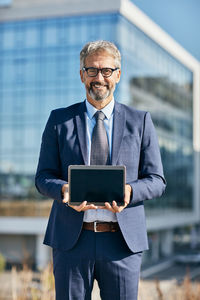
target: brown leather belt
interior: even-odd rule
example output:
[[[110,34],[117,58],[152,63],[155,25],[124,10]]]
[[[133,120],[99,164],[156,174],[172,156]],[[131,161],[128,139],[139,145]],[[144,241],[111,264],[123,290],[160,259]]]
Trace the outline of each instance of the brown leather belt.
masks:
[[[119,231],[119,226],[117,222],[100,222],[97,221],[93,222],[83,222],[83,229],[90,230],[96,232],[114,232]]]

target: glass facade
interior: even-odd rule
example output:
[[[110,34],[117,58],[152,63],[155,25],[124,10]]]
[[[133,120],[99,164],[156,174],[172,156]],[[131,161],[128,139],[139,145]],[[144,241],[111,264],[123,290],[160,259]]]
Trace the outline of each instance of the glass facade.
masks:
[[[193,74],[132,24],[119,14],[94,15],[56,18],[0,23],[0,91],[0,205],[13,201],[25,201],[34,202],[42,197],[34,189],[34,176],[38,158],[42,132],[49,114],[51,110],[60,107],[64,107],[76,102],[81,101],[85,98],[85,92],[79,78],[79,52],[83,45],[90,40],[105,39],[115,42],[122,53],[122,75],[121,82],[115,93],[115,98],[137,108],[150,111],[158,133],[165,173],[168,184],[168,189],[162,201],[152,200],[147,203],[147,211],[160,208],[166,211],[170,208],[191,210],[193,201],[193,175],[192,120],[192,86]],[[0,215],[5,214],[5,210],[1,210]]]
[[[193,73],[147,36],[132,24],[125,19],[121,17],[118,23],[119,31],[118,38],[120,42],[121,51],[123,55],[123,67],[122,92],[121,99],[128,98],[128,103],[139,109],[150,111],[158,134],[165,175],[168,183],[167,190],[161,200],[154,199],[146,203],[146,211],[152,215],[154,210],[155,214],[160,210],[166,214],[173,210],[187,211],[193,209],[193,186],[194,178],[193,149]]]

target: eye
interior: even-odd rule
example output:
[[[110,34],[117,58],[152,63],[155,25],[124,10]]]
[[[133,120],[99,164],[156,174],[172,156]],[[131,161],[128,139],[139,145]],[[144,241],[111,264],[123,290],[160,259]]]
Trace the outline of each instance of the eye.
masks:
[[[103,75],[107,76],[112,74],[112,69],[110,68],[103,68],[102,71]]]
[[[95,68],[88,68],[87,72],[89,76],[90,75],[96,75],[97,73],[97,69]]]

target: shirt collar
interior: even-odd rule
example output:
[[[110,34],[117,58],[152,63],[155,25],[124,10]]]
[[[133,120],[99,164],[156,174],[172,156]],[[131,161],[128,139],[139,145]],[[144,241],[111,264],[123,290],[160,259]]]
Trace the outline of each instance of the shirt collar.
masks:
[[[114,106],[114,98],[102,109],[101,110],[105,115],[108,120],[111,116],[113,112]],[[97,110],[94,106],[89,103],[87,99],[86,98],[86,103],[87,113],[89,118],[92,119]]]

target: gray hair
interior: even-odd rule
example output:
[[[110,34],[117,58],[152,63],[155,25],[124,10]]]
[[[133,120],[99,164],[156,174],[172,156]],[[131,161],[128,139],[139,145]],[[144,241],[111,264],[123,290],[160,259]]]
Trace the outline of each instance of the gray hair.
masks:
[[[111,42],[102,40],[97,40],[99,41],[93,41],[86,44],[83,48],[80,53],[80,69],[82,69],[85,65],[85,61],[86,57],[94,53],[102,51],[105,51],[113,57],[115,61],[115,67],[120,68],[121,68],[121,56],[120,52],[116,46]]]

